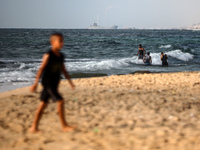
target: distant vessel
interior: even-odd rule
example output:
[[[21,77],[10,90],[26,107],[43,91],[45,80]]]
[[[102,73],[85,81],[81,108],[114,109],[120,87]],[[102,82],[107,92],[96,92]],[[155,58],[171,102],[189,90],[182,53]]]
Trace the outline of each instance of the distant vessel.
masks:
[[[111,27],[107,27],[99,26],[95,21],[94,24],[89,27],[89,29],[117,29],[119,27],[115,25]]]

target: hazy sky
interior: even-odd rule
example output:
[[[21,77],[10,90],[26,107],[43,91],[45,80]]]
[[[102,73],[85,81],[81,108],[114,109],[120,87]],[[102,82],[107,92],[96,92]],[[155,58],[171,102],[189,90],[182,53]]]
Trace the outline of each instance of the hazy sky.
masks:
[[[200,0],[0,0],[0,28],[87,28],[96,21],[99,15],[99,21],[100,25],[104,26],[109,25],[107,26],[117,25],[121,28],[127,27],[146,28],[168,28],[175,27],[190,26],[191,24],[200,22]]]

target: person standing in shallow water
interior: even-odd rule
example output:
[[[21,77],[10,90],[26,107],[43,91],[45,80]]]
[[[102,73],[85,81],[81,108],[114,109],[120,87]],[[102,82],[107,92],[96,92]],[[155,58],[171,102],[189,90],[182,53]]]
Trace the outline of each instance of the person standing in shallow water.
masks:
[[[146,66],[148,66],[152,64],[152,59],[150,55],[150,52],[147,52],[147,56],[144,57],[143,61]]]
[[[162,66],[168,66],[168,61],[167,63],[168,56],[162,52],[161,51],[161,56]]]
[[[144,48],[143,48],[141,44],[139,44],[138,54],[137,52],[138,59],[143,59],[143,57],[144,57],[146,52]],[[138,55],[139,53],[139,57]]]

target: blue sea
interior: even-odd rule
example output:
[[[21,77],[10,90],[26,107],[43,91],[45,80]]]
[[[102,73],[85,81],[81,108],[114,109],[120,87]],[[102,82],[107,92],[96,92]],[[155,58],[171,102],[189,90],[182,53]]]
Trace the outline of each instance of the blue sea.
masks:
[[[0,92],[6,91],[20,87],[30,85],[33,83],[35,75],[40,65],[43,54],[48,51],[50,47],[49,42],[49,35],[54,32],[63,32],[65,39],[65,44],[62,51],[65,55],[65,64],[72,78],[92,77],[99,76],[124,74],[128,74],[143,71],[158,72],[171,72],[194,71],[200,71],[200,31],[178,30],[98,30],[64,29],[60,30],[50,29],[0,29]],[[152,66],[144,66],[142,60],[138,60],[137,53],[139,44],[142,44],[145,50],[151,53],[153,64]],[[161,67],[160,54],[161,50],[168,55],[169,67]]]

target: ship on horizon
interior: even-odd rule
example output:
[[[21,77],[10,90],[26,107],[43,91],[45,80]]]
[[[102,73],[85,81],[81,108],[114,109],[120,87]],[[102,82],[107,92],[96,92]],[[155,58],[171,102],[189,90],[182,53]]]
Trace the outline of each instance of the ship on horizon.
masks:
[[[111,27],[107,27],[99,26],[96,21],[95,23],[94,21],[93,25],[90,26],[89,29],[117,29],[119,27],[115,25]]]

